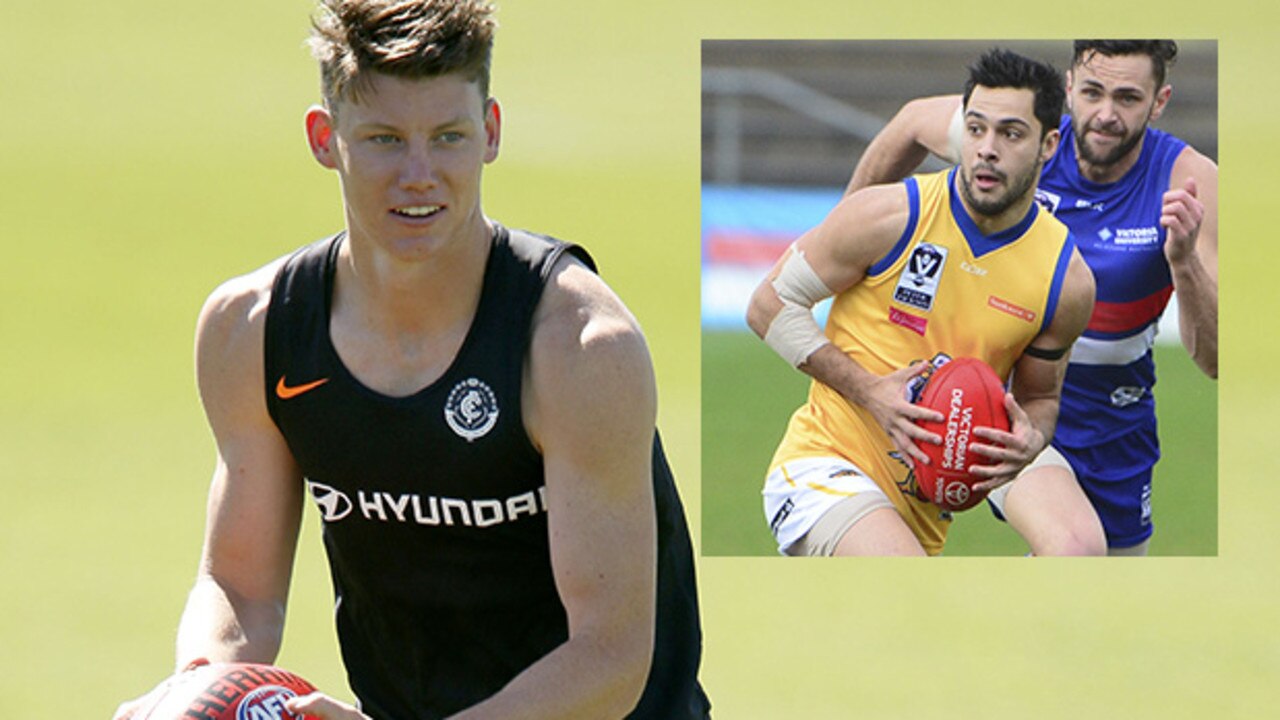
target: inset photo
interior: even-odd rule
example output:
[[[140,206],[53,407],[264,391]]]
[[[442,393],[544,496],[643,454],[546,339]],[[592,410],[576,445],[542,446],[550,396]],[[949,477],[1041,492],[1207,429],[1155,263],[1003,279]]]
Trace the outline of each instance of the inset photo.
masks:
[[[702,47],[702,553],[715,556],[1216,556],[1218,551],[1217,413],[1218,301],[1217,42],[1204,40],[1112,39],[1064,41],[704,41]]]

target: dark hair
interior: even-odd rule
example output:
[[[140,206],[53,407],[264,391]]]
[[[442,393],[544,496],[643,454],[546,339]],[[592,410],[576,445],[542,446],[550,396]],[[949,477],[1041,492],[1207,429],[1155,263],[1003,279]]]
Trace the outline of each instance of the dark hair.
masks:
[[[1082,63],[1089,54],[1098,53],[1109,57],[1140,54],[1148,56],[1151,60],[1157,90],[1163,86],[1167,67],[1171,67],[1175,62],[1178,50],[1176,42],[1172,40],[1078,40],[1074,42],[1073,67]]]
[[[1042,125],[1041,139],[1050,131],[1058,128],[1065,100],[1065,92],[1062,77],[1051,65],[1034,60],[1005,49],[993,48],[981,56],[969,69],[969,77],[964,87],[963,104],[966,108],[974,87],[1029,89],[1034,92],[1034,115]]]
[[[490,62],[496,21],[492,18],[493,7],[483,0],[322,0],[312,22],[313,30],[309,43],[313,55],[320,64],[323,97],[331,112],[337,100],[358,100],[372,72],[408,78],[427,78],[457,73],[478,84],[482,98],[488,98]]]

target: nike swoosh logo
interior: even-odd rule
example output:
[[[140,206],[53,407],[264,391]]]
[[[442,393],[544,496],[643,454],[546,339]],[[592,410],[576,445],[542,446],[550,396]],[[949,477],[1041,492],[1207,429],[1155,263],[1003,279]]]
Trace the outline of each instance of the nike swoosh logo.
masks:
[[[294,398],[316,388],[328,382],[329,378],[324,378],[304,384],[291,387],[286,385],[285,378],[283,375],[279,380],[275,389],[277,395],[280,399],[285,400]]]

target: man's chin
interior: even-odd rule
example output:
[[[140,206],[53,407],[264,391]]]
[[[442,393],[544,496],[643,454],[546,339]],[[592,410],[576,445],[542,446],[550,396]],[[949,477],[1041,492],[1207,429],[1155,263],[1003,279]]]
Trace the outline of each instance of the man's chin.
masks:
[[[1100,144],[1092,142],[1087,138],[1081,139],[1077,144],[1077,154],[1083,159],[1093,165],[1104,167],[1113,165],[1120,161],[1137,143],[1137,138],[1122,137]]]

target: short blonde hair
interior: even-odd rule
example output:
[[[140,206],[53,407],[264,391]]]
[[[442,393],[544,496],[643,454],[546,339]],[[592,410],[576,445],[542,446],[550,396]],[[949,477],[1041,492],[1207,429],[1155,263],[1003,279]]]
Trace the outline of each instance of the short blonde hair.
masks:
[[[327,107],[334,112],[338,100],[358,101],[371,73],[410,78],[427,78],[456,73],[477,84],[483,100],[488,98],[490,65],[494,33],[497,24],[492,16],[494,7],[484,0],[321,0],[313,21],[309,46],[321,69],[322,93]]]

